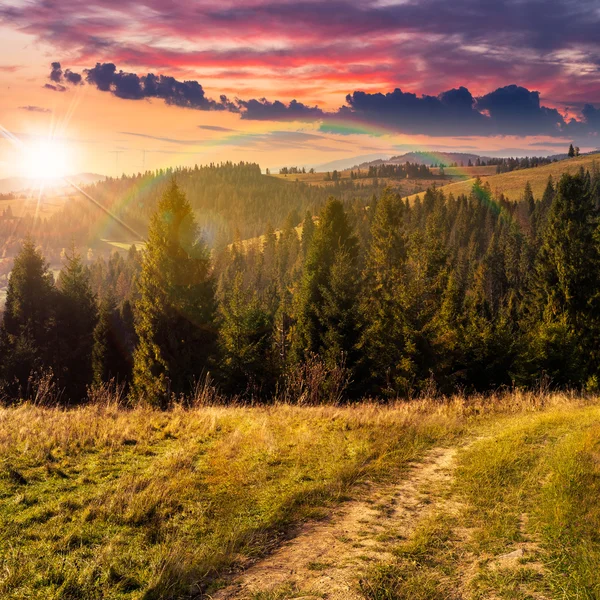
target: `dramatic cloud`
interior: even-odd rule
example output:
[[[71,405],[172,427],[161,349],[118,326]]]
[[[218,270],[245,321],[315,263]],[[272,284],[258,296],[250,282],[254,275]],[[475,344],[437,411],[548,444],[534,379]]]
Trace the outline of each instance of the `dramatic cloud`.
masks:
[[[0,21],[68,53],[79,65],[92,61],[115,62],[150,70],[164,69],[176,73],[222,69],[217,78],[232,79],[232,70],[247,78],[270,78],[281,81],[284,89],[298,90],[293,95],[300,101],[310,97],[307,90],[316,85],[325,90],[345,81],[349,90],[393,89],[399,85],[432,95],[441,89],[458,88],[464,81],[476,81],[480,87],[472,91],[477,95],[518,80],[542,92],[546,100],[581,101],[600,102],[600,48],[598,41],[600,18],[596,0],[498,0],[490,3],[479,0],[430,0],[387,2],[375,0],[299,0],[295,2],[268,0],[244,0],[222,3],[146,0],[117,3],[112,0],[91,0],[83,4],[77,0],[0,2]]]
[[[582,113],[587,124],[596,131],[600,132],[600,108],[596,109],[593,105],[587,104],[583,107]]]
[[[50,113],[51,111],[50,109],[42,107],[32,105],[29,105],[25,106],[20,106],[19,108],[20,110],[24,110],[29,112],[46,113]]]
[[[498,133],[523,135],[544,133],[552,135],[563,131],[566,125],[564,118],[557,110],[540,106],[540,96],[538,91],[530,91],[525,88],[514,85],[510,85],[496,90],[478,99],[477,104],[477,109],[488,113],[492,123]]]
[[[203,110],[228,110],[234,112],[238,111],[237,106],[222,95],[218,101],[207,98],[201,85],[196,81],[179,81],[170,76],[149,74],[142,76],[117,70],[116,66],[112,63],[97,63],[95,67],[85,71],[86,81],[102,91],[109,92],[120,98],[134,100],[145,98],[156,98],[163,99],[167,104]]]
[[[424,133],[432,135],[473,134],[485,134],[489,127],[486,117],[476,110],[474,98],[464,86],[441,93],[437,96],[424,95],[419,97],[415,94],[396,89],[389,93],[369,93],[358,91],[346,96],[347,106],[339,109],[338,116],[351,122],[356,121],[407,133]]]
[[[71,71],[67,69],[64,74],[64,78],[67,82],[71,84],[76,85],[80,84],[82,81],[82,76],[79,74]]]
[[[257,120],[294,121],[314,121],[324,117],[324,112],[316,106],[312,107],[307,106],[300,102],[293,100],[287,105],[279,101],[270,102],[264,98],[259,100],[253,99],[246,101],[241,100],[237,102],[241,108],[245,109],[241,117],[245,119]]]
[[[170,105],[206,111],[227,111],[240,114],[243,120],[290,122],[321,122],[321,132],[346,134],[359,133],[381,135],[388,133],[402,133],[435,136],[489,136],[506,135],[527,136],[531,135],[579,137],[598,133],[600,129],[600,111],[589,103],[582,109],[582,120],[568,120],[556,109],[541,105],[539,92],[516,85],[504,86],[477,98],[464,86],[447,90],[435,96],[426,94],[420,95],[397,88],[389,93],[356,91],[346,96],[346,104],[335,111],[329,111],[294,100],[288,103],[277,100],[257,99],[231,101],[222,94],[218,102],[206,96],[202,85],[194,80],[180,81],[171,76],[151,74],[141,75],[120,70],[112,63],[97,63],[95,67],[84,71],[86,83],[127,101],[154,98],[161,99]],[[81,76],[67,69],[64,73],[59,62],[53,62],[49,77],[52,82],[44,87],[64,92],[65,86],[57,82],[68,81],[67,73],[81,80]],[[227,128],[207,125],[199,127],[207,130],[229,132]]]
[[[60,62],[51,62],[51,71],[49,77],[49,79],[60,87],[64,88],[65,87],[61,84],[65,82],[74,85],[79,85],[82,81],[82,77],[80,74],[73,72],[69,69],[67,69],[63,72]],[[65,91],[61,89],[57,91]]]
[[[61,66],[59,62],[51,62],[51,72],[49,76],[49,79],[54,82],[59,83],[62,81],[63,72]]]

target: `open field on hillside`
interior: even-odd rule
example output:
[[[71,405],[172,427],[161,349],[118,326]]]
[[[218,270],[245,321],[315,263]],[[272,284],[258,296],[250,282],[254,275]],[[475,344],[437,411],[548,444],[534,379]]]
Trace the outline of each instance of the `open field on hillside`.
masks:
[[[38,202],[38,198],[24,198],[0,199],[0,214],[10,206],[14,216],[19,217],[36,214],[40,218],[47,218],[62,208],[70,197],[63,195],[55,195],[47,197],[43,196]]]
[[[565,160],[539,167],[517,170],[508,173],[486,176],[481,176],[482,182],[489,182],[493,193],[503,193],[509,200],[518,200],[522,197],[525,186],[528,181],[531,185],[534,197],[538,199],[542,196],[550,174],[557,183],[563,173],[575,174],[581,167],[587,170],[592,170],[595,163],[600,169],[600,154],[595,154]],[[449,184],[442,187],[445,193],[452,193],[456,196],[470,193],[474,179],[469,179],[464,181]],[[417,195],[411,195],[409,199],[414,200]]]
[[[0,409],[0,597],[9,599],[207,598],[219,588],[216,598],[274,599],[323,596],[318,585],[341,586],[344,598],[382,599],[515,598],[597,598],[600,591],[597,496],[600,492],[600,401],[564,395],[517,395],[415,401],[385,406],[366,404],[344,407],[219,407],[175,408],[164,412],[143,408],[126,410],[113,404],[95,404],[69,410],[28,405]],[[266,577],[283,554],[306,562],[286,565],[286,572]],[[323,533],[329,525],[338,531],[334,561]]]
[[[436,179],[413,179],[403,180],[395,178],[378,178],[378,182],[384,182],[395,187],[399,185],[408,186],[427,187],[435,182],[437,186],[448,184],[449,182],[462,181],[469,178],[489,176],[496,174],[496,166],[483,166],[475,167],[446,167],[444,170],[444,175],[440,175],[440,169],[435,167],[430,169],[434,174],[440,176]],[[286,181],[294,182],[297,181],[313,185],[328,186],[334,186],[336,182],[330,181],[325,181],[326,172],[316,172],[315,173],[281,174],[271,174],[272,177]],[[338,171],[340,181],[347,181],[351,180],[351,169]],[[374,179],[370,178],[364,178],[356,181],[367,185],[371,185]],[[354,172],[366,173],[366,170],[359,170],[355,169]]]
[[[420,192],[425,190],[435,183],[438,186],[444,185],[448,183],[448,179],[443,177],[436,179],[402,179],[381,177],[376,179],[379,185],[384,186],[388,185],[399,191],[403,196],[409,194]],[[333,194],[336,182],[324,180],[325,174],[321,173],[308,174],[273,175],[269,176],[292,183],[299,182],[322,187],[331,187]],[[357,185],[372,186],[375,179],[371,178],[354,180]],[[350,171],[340,172],[340,182],[350,182]]]
[[[489,176],[496,174],[496,165],[489,165],[491,166],[455,167],[444,167],[444,176],[454,181],[460,181],[471,178]],[[438,174],[440,170],[439,168],[431,168],[433,173]]]

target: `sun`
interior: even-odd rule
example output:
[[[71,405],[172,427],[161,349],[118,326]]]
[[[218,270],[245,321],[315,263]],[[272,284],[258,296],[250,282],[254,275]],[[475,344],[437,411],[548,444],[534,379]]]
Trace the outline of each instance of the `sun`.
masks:
[[[70,162],[67,148],[65,145],[53,140],[38,141],[23,148],[22,159],[22,172],[25,177],[38,180],[62,178],[69,174],[69,170]]]

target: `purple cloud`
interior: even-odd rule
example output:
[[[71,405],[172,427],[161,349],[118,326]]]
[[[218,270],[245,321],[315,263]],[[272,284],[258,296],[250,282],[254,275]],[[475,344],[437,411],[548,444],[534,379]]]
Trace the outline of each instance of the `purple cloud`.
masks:
[[[553,96],[566,90],[572,98],[579,97],[582,90],[588,90],[587,102],[600,101],[600,82],[596,74],[600,64],[600,48],[597,41],[600,19],[594,0],[543,0],[482,2],[478,0],[427,0],[393,3],[366,2],[362,0],[300,1],[250,0],[220,4],[174,0],[133,0],[124,4],[106,0],[48,2],[44,0],[32,0],[26,3],[0,5],[0,20],[61,49],[66,50],[82,64],[96,59],[152,69],[199,69],[204,67],[245,68],[264,74],[265,70],[284,79],[291,68],[301,71],[289,74],[289,81],[312,81],[316,76],[323,84],[353,79],[353,89],[361,89],[360,83],[372,82],[374,73],[384,89],[414,87],[430,94],[437,88],[458,88],[462,82],[476,79],[489,90],[513,81],[535,82],[535,87]],[[234,41],[233,47],[222,48],[216,43],[225,39]],[[278,41],[276,49],[270,42],[276,30]],[[134,26],[143,19],[143,29]]]
[[[85,70],[85,81],[99,90],[127,100],[158,98],[171,105],[206,111],[227,111],[237,113],[245,120],[321,122],[321,131],[332,133],[359,133],[375,125],[380,132],[397,132],[435,136],[475,135],[480,136],[504,135],[583,136],[600,131],[599,111],[589,104],[583,108],[583,121],[567,120],[555,109],[541,105],[539,92],[515,85],[504,86],[477,98],[464,86],[444,91],[436,96],[402,91],[398,88],[388,93],[356,91],[346,96],[346,105],[332,112],[294,100],[288,103],[277,100],[257,99],[231,101],[223,94],[218,101],[207,97],[201,84],[194,80],[180,81],[171,76],[149,73],[143,76],[120,70],[112,63],[97,63],[95,67]],[[63,81],[63,73],[59,62],[51,64],[50,80]],[[57,84],[46,84],[46,88],[64,91],[65,86]],[[222,131],[226,129],[208,125],[200,128]]]

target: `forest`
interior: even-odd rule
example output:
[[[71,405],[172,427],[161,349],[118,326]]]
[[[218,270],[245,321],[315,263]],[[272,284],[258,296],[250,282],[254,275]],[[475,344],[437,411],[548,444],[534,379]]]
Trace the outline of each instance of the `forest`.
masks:
[[[107,179],[72,191],[68,201],[52,214],[40,218],[33,214],[20,214],[16,211],[0,216],[0,239],[4,240],[3,251],[5,256],[14,256],[18,250],[25,232],[29,232],[52,264],[59,263],[62,249],[72,242],[79,248],[104,250],[100,242],[105,239],[127,243],[138,242],[147,236],[149,219],[173,176],[189,202],[206,243],[212,248],[230,243],[237,237],[244,240],[264,233],[266,214],[275,228],[280,228],[293,208],[302,214],[307,210],[316,213],[332,192],[341,200],[367,202],[373,193],[382,189],[371,182],[337,181],[332,191],[295,181],[285,181],[262,175],[259,165],[250,163],[226,163],[186,168],[170,168]],[[119,222],[127,223],[128,229],[122,227]],[[11,206],[6,202],[6,212]]]
[[[0,338],[2,396],[5,400],[34,399],[47,393],[65,404],[81,403],[101,386],[120,386],[129,401],[163,407],[192,394],[196,386],[210,384],[237,401],[268,402],[276,398],[302,403],[365,398],[410,398],[424,392],[450,394],[458,390],[483,392],[503,388],[576,388],[592,392],[599,388],[600,296],[600,172],[595,168],[548,182],[543,196],[535,199],[528,184],[520,202],[507,201],[476,180],[468,196],[453,197],[434,187],[410,204],[389,188],[365,202],[329,197],[318,213],[290,211],[278,232],[270,225],[249,245],[239,239],[209,249],[186,193],[187,172],[173,172],[161,180],[160,198],[149,220],[146,248],[85,263],[74,244],[56,281],[35,238],[24,239],[10,276]],[[215,207],[227,201],[225,194],[212,200]],[[111,186],[128,185],[126,181],[113,180]]]

